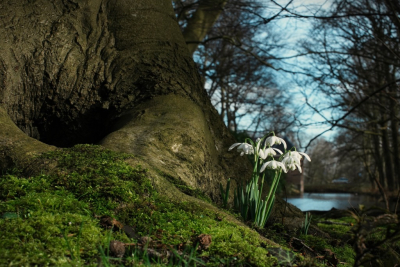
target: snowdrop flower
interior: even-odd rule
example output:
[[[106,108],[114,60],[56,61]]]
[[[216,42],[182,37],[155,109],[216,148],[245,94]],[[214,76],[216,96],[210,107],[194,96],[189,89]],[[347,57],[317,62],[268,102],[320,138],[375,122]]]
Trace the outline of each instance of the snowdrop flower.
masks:
[[[227,150],[229,151],[236,147],[238,152],[241,152],[240,156],[243,156],[245,154],[254,154],[254,150],[252,145],[245,143],[235,143]]]
[[[260,158],[262,158],[264,160],[269,156],[275,156],[277,152],[281,154],[283,154],[281,150],[274,148],[269,147],[267,148],[266,148],[259,150],[259,154]]]
[[[289,170],[293,171],[297,168],[300,173],[302,173],[302,170],[300,165],[293,163],[291,164],[290,164],[286,166]]]
[[[291,157],[298,159],[299,162],[301,160],[303,156],[309,161],[311,161],[310,157],[305,153],[301,152],[293,151],[288,151],[290,152],[285,155],[284,154],[284,158]]]
[[[266,144],[270,146],[272,146],[276,144],[278,144],[278,145],[282,143],[283,143],[285,149],[287,148],[286,141],[285,143],[284,139],[274,136],[271,136],[266,139]]]
[[[287,171],[284,164],[280,162],[273,160],[271,161],[269,161],[263,164],[260,170],[260,173],[264,171],[267,167],[269,169],[273,169],[275,170],[281,168],[286,173]]]
[[[298,158],[292,157],[287,157],[282,160],[282,164],[284,164],[284,167],[285,165],[287,169],[292,171],[296,169],[297,168],[301,174],[302,171],[300,161]]]
[[[285,156],[284,154],[284,160],[283,158],[282,162],[288,169],[293,171],[294,170],[297,168],[301,174],[302,171],[301,166],[301,160],[303,156],[308,160],[311,161],[310,157],[306,154],[302,152],[293,151],[289,151]]]
[[[282,162],[285,166],[292,164],[296,164],[300,165],[300,158],[295,157],[291,156],[287,156],[287,154],[286,154],[283,159]]]

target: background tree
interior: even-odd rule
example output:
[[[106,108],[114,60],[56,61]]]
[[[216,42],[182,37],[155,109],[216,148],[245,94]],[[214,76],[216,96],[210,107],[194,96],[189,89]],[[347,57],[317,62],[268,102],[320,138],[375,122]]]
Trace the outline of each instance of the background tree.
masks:
[[[230,130],[236,132],[246,129],[254,135],[262,134],[267,130],[275,130],[281,133],[285,131],[293,121],[293,116],[288,115],[287,106],[291,99],[284,92],[284,87],[280,88],[275,81],[274,68],[270,62],[275,58],[274,53],[283,48],[282,39],[283,35],[274,31],[274,26],[270,24],[277,14],[268,14],[269,7],[264,2],[252,0],[242,1],[231,0],[224,2],[223,9],[213,27],[209,29],[203,39],[195,42],[186,38],[188,44],[196,43],[197,49],[194,53],[194,58],[204,79],[205,87],[215,107]],[[196,15],[204,1],[175,1],[175,10],[183,32],[185,33],[197,19]],[[207,8],[221,10],[221,6],[211,5]]]
[[[314,184],[321,185],[331,183],[333,179],[338,177],[337,171],[338,163],[338,154],[337,150],[334,145],[334,144],[322,138],[320,138],[314,142],[310,148],[308,153],[312,160],[311,162],[306,162],[304,165],[305,180],[305,184]]]
[[[342,1],[335,1],[330,11],[325,14],[325,18],[335,18],[321,20],[316,24],[312,33],[316,38],[311,42],[305,42],[305,52],[313,55],[315,66],[307,71],[313,74],[313,81],[317,84],[319,91],[328,96],[329,108],[333,112],[331,118],[325,117],[327,113],[318,108],[312,107],[331,124],[351,132],[349,135],[366,140],[356,142],[352,141],[345,144],[357,151],[363,151],[372,156],[377,172],[372,172],[379,177],[378,181],[388,189],[397,191],[400,179],[399,162],[399,123],[398,96],[399,54],[398,30],[397,25],[393,21],[396,15],[394,9],[388,7],[384,1],[368,1],[361,0],[352,2]]]

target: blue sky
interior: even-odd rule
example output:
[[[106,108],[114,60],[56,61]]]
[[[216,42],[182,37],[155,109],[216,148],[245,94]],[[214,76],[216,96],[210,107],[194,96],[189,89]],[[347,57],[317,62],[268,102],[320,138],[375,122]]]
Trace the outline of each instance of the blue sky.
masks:
[[[308,32],[314,19],[282,18],[274,22],[279,31],[284,33],[288,47],[277,56],[284,57],[290,57],[298,54],[299,41],[305,38],[310,38]],[[284,72],[276,73],[278,80],[282,81],[281,85],[289,90],[293,97],[295,106],[300,107],[305,105],[305,98],[302,93],[306,94],[310,103],[315,106],[320,105],[324,105],[324,97],[317,92],[311,87],[301,87],[294,81],[304,78],[301,74],[295,75],[291,75]],[[288,8],[299,14],[306,15],[313,15],[318,14],[325,9],[329,8],[332,0],[295,0]],[[300,130],[304,133],[304,139],[303,143],[307,145],[309,139],[329,128],[331,126],[315,125],[314,126],[304,127]],[[324,119],[308,107],[301,107],[301,118],[304,123],[310,123],[324,121]],[[287,69],[296,70],[298,66],[307,66],[310,60],[305,57],[296,57],[285,61],[287,65],[282,65]],[[323,134],[323,138],[330,139],[335,135],[335,130]],[[284,0],[275,1],[284,7],[290,1]],[[331,114],[325,114],[328,118]]]

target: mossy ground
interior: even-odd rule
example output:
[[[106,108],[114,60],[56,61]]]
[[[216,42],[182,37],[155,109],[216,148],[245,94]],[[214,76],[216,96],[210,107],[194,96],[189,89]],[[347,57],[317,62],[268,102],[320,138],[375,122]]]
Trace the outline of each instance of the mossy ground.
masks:
[[[41,156],[48,164],[57,163],[55,171],[28,178],[17,171],[3,175],[0,180],[0,227],[1,231],[0,246],[0,266],[19,266],[50,265],[57,266],[81,264],[97,266],[103,250],[107,254],[109,240],[117,240],[127,243],[137,243],[121,231],[113,231],[101,228],[98,217],[108,215],[122,223],[133,227],[138,236],[150,236],[153,240],[165,245],[193,244],[195,237],[201,234],[212,235],[212,243],[209,249],[202,251],[197,257],[207,258],[210,265],[217,265],[224,261],[244,262],[259,266],[273,266],[276,262],[276,258],[270,256],[255,231],[220,218],[215,212],[205,209],[194,203],[172,201],[159,195],[153,190],[152,185],[144,170],[138,166],[134,168],[124,162],[131,155],[116,153],[97,146],[79,145],[72,148],[59,150]],[[118,261],[118,264],[135,265],[131,259]],[[131,254],[124,258],[132,258]]]
[[[233,213],[206,209],[195,202],[178,202],[158,194],[154,189],[146,171],[139,166],[133,167],[126,163],[131,155],[112,152],[99,146],[85,145],[78,145],[72,148],[61,149],[42,155],[38,162],[45,162],[42,175],[28,176],[17,170],[4,174],[0,178],[0,266],[133,266],[152,262],[143,250],[127,249],[123,258],[116,258],[110,254],[109,245],[111,240],[117,240],[127,244],[138,244],[139,237],[147,236],[152,238],[152,247],[184,255],[188,266],[200,261],[210,266],[330,266],[326,258],[303,257],[302,251],[294,248],[288,237],[294,233],[287,233],[283,226],[275,225],[258,232],[251,228],[225,219]],[[310,235],[298,237],[318,251],[330,248],[344,264],[337,266],[351,266],[354,253],[350,246],[343,242],[339,245],[320,237]],[[110,216],[125,225],[132,227],[138,238],[129,237],[122,229],[107,229],[102,226],[100,220],[102,216]],[[212,239],[210,246],[205,249],[197,250],[196,239],[201,234],[211,235]],[[324,225],[319,225],[336,239],[347,235],[350,230],[344,227],[327,229]],[[260,237],[260,234],[276,242],[281,246],[272,246]],[[160,265],[176,266],[177,259],[168,262],[156,261]],[[207,199],[196,191],[188,190],[193,194]],[[52,169],[45,166],[57,165]]]

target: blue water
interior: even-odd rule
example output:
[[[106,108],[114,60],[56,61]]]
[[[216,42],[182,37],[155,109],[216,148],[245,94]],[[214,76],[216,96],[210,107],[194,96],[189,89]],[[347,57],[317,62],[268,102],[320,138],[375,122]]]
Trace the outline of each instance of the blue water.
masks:
[[[378,202],[378,199],[374,197],[363,195],[357,195],[349,193],[304,193],[303,197],[290,197],[287,201],[297,207],[303,211],[315,210],[322,211],[327,211],[333,208],[340,209],[354,208],[358,208],[360,204],[366,207],[370,207],[375,206],[384,207],[383,202]]]

